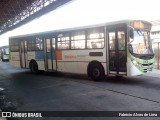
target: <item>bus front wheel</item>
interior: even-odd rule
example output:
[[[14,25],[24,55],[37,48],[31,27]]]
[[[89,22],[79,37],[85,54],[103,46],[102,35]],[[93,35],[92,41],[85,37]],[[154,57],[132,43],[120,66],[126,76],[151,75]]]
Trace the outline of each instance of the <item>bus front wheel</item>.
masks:
[[[94,62],[90,64],[89,67],[88,71],[88,75],[92,80],[96,81],[100,81],[105,79],[105,74],[103,66],[99,63],[95,62]]]
[[[38,66],[37,62],[33,61],[32,61],[30,65],[30,69],[32,73],[36,73],[37,75],[38,71],[39,73]]]

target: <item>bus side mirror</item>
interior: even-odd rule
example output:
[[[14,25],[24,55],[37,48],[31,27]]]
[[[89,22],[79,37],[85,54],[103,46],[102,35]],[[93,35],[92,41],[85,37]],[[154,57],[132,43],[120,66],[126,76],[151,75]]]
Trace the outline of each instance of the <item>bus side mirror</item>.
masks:
[[[133,48],[131,44],[129,44],[128,47],[130,52],[133,53]]]
[[[133,29],[131,29],[129,30],[130,38],[134,39],[133,38]]]

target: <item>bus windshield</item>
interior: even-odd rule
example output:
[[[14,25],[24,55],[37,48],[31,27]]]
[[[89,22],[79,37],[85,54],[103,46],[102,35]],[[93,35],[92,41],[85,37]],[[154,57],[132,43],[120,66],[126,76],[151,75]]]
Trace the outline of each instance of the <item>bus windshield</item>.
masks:
[[[4,54],[8,55],[9,53],[9,48],[4,48]]]
[[[133,50],[129,50],[133,52],[131,53],[138,54],[153,54],[152,50],[151,47],[152,49],[151,45],[150,36],[150,32],[148,31],[134,30],[134,38],[130,43],[130,48]]]

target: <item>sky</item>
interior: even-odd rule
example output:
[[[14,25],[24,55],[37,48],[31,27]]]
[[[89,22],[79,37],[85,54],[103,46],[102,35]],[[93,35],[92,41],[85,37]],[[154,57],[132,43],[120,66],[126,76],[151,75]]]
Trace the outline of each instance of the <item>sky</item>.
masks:
[[[59,29],[67,28],[76,27],[94,24],[104,23],[110,21],[120,20],[127,19],[132,19],[153,20],[160,20],[160,15],[159,13],[160,9],[159,4],[159,0],[73,0],[73,1],[66,4],[53,11],[50,12],[20,27],[13,30],[2,35],[0,35],[0,46],[7,45],[8,45],[8,37],[13,36],[26,34],[40,32]]]

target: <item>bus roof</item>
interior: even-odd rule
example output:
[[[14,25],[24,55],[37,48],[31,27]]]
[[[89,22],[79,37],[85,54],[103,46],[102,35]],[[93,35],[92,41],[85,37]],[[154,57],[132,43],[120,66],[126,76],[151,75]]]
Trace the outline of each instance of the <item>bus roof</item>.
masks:
[[[49,34],[61,32],[71,31],[75,30],[88,29],[94,27],[100,27],[114,25],[118,24],[122,24],[131,25],[131,21],[132,22],[136,20],[121,20],[117,21],[107,22],[105,23],[97,24],[85,26],[76,27],[70,28],[61,29],[49,31],[34,33],[21,35],[8,37],[10,38],[9,39],[24,38],[25,37],[36,36],[45,34]],[[149,22],[144,20],[140,20],[146,22],[150,24],[152,23]]]
[[[6,45],[4,46],[0,46],[0,48],[8,48],[10,46]]]

